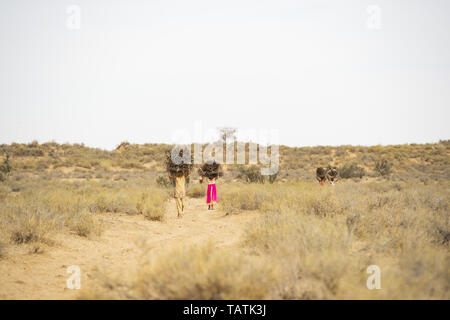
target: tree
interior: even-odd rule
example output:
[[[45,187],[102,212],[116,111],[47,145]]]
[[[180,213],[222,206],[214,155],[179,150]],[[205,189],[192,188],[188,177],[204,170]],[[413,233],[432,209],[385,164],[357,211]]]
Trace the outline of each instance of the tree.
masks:
[[[228,138],[232,138],[232,139],[234,142],[236,131],[237,133],[237,129],[232,127],[221,127],[223,128],[219,128],[220,139],[225,143],[227,142]]]

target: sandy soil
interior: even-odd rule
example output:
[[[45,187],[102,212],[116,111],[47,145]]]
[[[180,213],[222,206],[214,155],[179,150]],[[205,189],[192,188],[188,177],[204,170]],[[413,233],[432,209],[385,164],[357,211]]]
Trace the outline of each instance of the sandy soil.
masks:
[[[66,269],[73,264],[81,268],[81,283],[83,290],[93,284],[96,269],[111,273],[123,273],[134,268],[143,254],[157,256],[159,252],[173,248],[181,244],[193,244],[211,241],[218,247],[238,245],[240,236],[246,223],[254,217],[254,213],[248,213],[240,215],[226,216],[220,210],[208,211],[203,199],[187,199],[184,218],[176,219],[175,203],[172,199],[168,204],[165,220],[161,222],[147,220],[141,215],[133,216],[122,214],[103,214],[98,216],[103,220],[104,230],[101,236],[89,239],[72,234],[59,234],[56,238],[56,244],[45,248],[42,253],[30,253],[30,246],[10,246],[5,257],[0,260],[0,299],[75,299],[80,291],[68,289],[65,284],[69,276]],[[140,249],[143,242],[149,250],[145,251]]]

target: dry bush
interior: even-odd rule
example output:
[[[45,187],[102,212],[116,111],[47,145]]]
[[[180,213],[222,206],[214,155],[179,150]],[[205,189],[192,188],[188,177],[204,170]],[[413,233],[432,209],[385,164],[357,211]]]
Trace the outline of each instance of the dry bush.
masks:
[[[392,162],[386,159],[380,159],[375,162],[375,171],[382,176],[386,176],[390,174],[392,170]]]
[[[341,167],[338,169],[340,177],[344,179],[355,178],[362,178],[366,174],[365,170],[356,163],[352,162],[353,163],[346,163]]]
[[[21,244],[34,242],[51,243],[50,233],[61,228],[61,220],[52,213],[33,208],[24,208],[20,211],[15,208],[3,213],[2,220],[4,226],[1,230],[9,235],[9,238],[12,243]]]
[[[265,178],[266,177],[261,174],[261,168],[256,165],[252,165],[247,167],[245,166],[239,166],[239,171],[238,178],[242,179],[244,182],[251,183],[263,183],[265,182]]]
[[[75,215],[70,215],[66,220],[66,224],[70,230],[74,232],[80,236],[87,237],[91,235],[99,235],[102,233],[103,227],[101,223],[94,217],[92,213],[85,210]]]
[[[276,271],[265,259],[256,257],[247,257],[237,251],[227,250],[218,250],[210,243],[202,246],[180,247],[143,263],[135,274],[126,282],[118,278],[103,275],[99,284],[94,290],[82,293],[81,298],[110,299],[195,299],[205,300],[216,299],[262,299],[270,296],[276,275]]]
[[[142,193],[141,198],[137,205],[137,210],[147,218],[151,220],[156,220],[160,221],[163,220],[165,211],[165,204],[169,197],[169,193],[166,191],[154,188],[155,189],[149,189]]]

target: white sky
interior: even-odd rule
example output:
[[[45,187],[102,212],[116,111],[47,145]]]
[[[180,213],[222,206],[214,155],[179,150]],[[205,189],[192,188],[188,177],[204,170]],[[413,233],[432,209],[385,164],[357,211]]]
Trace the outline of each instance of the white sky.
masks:
[[[450,2],[445,0],[390,0],[386,1],[344,0],[271,0],[188,0],[136,0],[10,1],[0,0],[0,143],[40,141],[83,142],[89,146],[111,149],[124,140],[134,143],[171,142],[177,128],[194,132],[194,122],[201,122],[204,131],[221,126],[232,126],[242,129],[278,129],[280,143],[291,146],[357,144],[365,145],[433,142],[450,138],[449,114],[450,100]],[[67,7],[74,4],[81,8],[81,27],[78,31],[67,28]],[[381,30],[367,28],[368,5],[377,5],[381,10]]]

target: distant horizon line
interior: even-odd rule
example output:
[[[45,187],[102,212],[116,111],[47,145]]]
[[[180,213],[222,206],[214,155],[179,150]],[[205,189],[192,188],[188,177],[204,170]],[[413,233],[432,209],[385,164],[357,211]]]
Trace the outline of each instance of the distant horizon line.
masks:
[[[270,146],[271,145],[275,145],[292,148],[301,148],[324,147],[341,147],[345,146],[360,147],[367,147],[384,146],[382,147],[405,145],[417,145],[438,144],[444,142],[449,141],[450,139],[439,139],[438,141],[430,142],[409,142],[401,143],[381,144],[383,143],[365,145],[361,144],[346,144],[326,145],[322,144],[310,145],[293,145],[278,143],[280,144],[264,144],[256,142],[250,141],[243,141],[235,140],[235,142],[253,143],[258,144]],[[12,142],[8,143],[0,142],[0,146],[5,145],[21,144],[25,145],[29,145],[34,143],[38,143],[40,145],[55,143],[59,145],[79,145],[90,148],[95,149],[99,149],[108,151],[112,151],[119,147],[123,143],[128,143],[131,145],[143,145],[147,144],[166,145],[175,145],[174,143],[162,142],[149,142],[137,143],[124,140],[118,143],[112,149],[90,145],[83,142],[60,142],[53,140],[42,142],[38,142],[40,141],[36,139],[29,142]],[[182,145],[202,144],[204,145],[212,142],[193,142],[186,144],[179,144]],[[218,140],[214,142],[218,142]]]

